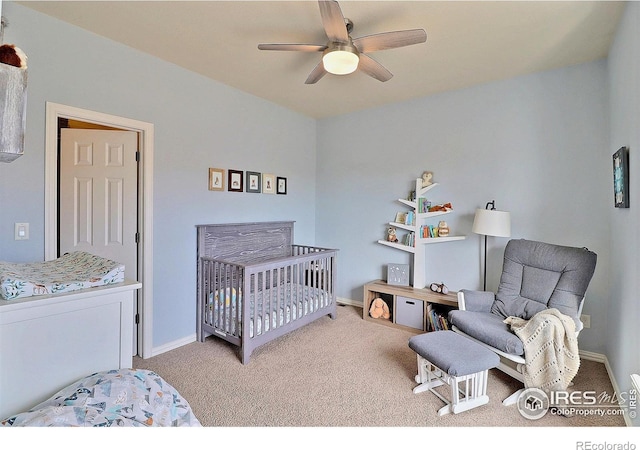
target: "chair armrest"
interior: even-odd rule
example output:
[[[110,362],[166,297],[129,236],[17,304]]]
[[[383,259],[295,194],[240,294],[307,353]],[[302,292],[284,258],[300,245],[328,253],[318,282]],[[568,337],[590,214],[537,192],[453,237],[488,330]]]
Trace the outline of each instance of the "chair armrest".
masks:
[[[461,290],[458,293],[458,305],[460,310],[463,310],[479,312],[491,312],[491,307],[495,299],[495,295],[493,292],[485,291]]]

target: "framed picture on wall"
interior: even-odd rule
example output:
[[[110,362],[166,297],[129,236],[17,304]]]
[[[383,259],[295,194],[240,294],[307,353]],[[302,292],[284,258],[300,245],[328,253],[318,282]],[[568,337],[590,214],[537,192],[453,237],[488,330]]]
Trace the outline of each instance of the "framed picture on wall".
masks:
[[[287,195],[287,178],[283,177],[277,177],[277,194]]]
[[[627,147],[622,147],[613,154],[613,171],[614,193],[614,204],[616,208],[629,208],[629,156]]]
[[[209,168],[209,190],[216,191],[224,191],[224,169],[213,168]]]
[[[261,174],[257,172],[246,171],[246,192],[251,193],[261,193]]]
[[[228,169],[228,191],[235,192],[243,192],[243,171]]]
[[[276,190],[275,189],[276,178],[274,174],[264,173],[262,179],[263,187],[262,192],[268,194],[275,194]]]

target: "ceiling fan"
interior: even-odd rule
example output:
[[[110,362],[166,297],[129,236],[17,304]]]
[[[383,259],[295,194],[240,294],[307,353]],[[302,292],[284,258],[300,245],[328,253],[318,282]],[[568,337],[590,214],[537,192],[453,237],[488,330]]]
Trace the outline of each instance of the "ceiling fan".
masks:
[[[305,84],[313,84],[320,80],[326,73],[345,75],[353,72],[357,69],[382,82],[388,81],[394,75],[382,65],[365,53],[402,47],[426,42],[426,31],[422,29],[415,29],[380,33],[353,39],[350,35],[354,25],[349,19],[345,19],[337,1],[331,0],[318,0],[323,27],[329,40],[325,45],[305,44],[259,44],[257,49],[264,50],[297,51],[306,52],[323,52],[322,59],[306,79]]]

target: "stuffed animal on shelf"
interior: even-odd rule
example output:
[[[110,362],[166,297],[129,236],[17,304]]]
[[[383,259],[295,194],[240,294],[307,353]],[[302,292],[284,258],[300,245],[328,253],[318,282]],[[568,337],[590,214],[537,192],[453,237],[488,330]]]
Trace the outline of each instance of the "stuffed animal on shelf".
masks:
[[[449,230],[450,232],[448,225],[446,221],[440,221],[438,225],[438,236],[441,237],[445,237],[449,236]]]
[[[451,210],[453,209],[451,203],[443,203],[445,204],[440,204],[429,207],[428,212],[433,212],[442,211],[446,212]]]
[[[27,57],[22,50],[15,46],[11,44],[0,45],[0,63],[2,63],[13,66],[23,69],[27,69]]]
[[[438,293],[447,294],[449,291],[446,285],[443,283],[437,284],[439,283],[433,283],[429,286],[431,290]]]
[[[398,240],[395,227],[389,227],[387,231],[387,241],[396,243],[399,241]]]
[[[431,180],[433,175],[432,172],[429,172],[425,171],[422,175],[422,188],[424,188],[432,184],[432,182]]]
[[[382,299],[378,297],[374,299],[371,305],[369,312],[371,317],[375,319],[381,318],[384,319],[390,319],[390,312],[387,303]]]

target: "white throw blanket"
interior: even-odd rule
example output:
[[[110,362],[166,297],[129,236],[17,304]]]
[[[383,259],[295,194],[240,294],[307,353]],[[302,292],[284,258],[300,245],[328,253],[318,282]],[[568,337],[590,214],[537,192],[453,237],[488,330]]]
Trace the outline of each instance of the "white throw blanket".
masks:
[[[526,388],[535,387],[547,391],[566,390],[578,371],[580,363],[575,326],[573,319],[553,308],[536,313],[530,320],[514,317],[509,317],[503,321],[511,326],[511,330],[524,342],[525,358],[526,364],[524,374]]]

